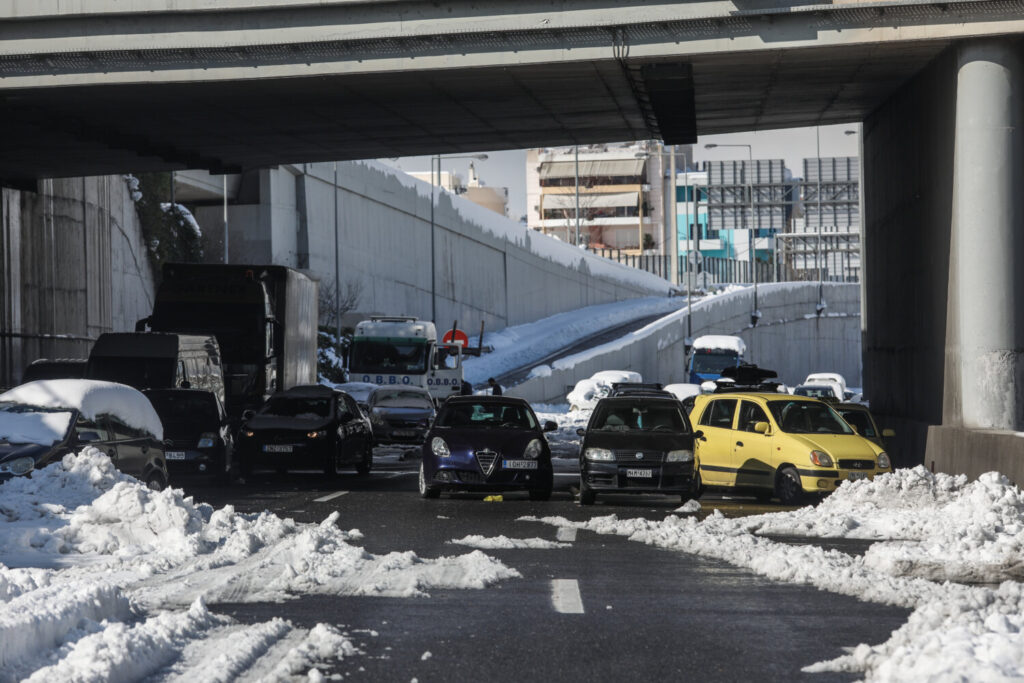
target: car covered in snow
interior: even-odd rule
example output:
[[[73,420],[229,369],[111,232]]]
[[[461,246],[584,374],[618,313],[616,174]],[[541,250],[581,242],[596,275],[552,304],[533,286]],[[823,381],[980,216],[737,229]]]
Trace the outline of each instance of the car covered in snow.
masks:
[[[526,490],[532,500],[548,500],[553,487],[553,474],[550,449],[544,433],[557,430],[557,425],[552,420],[541,425],[530,405],[524,400],[512,396],[452,396],[442,406],[427,435],[423,446],[419,480],[419,493],[426,498],[437,498],[443,490],[456,490],[486,492]]]
[[[654,493],[679,496],[684,502],[693,498],[694,446],[695,435],[679,401],[673,397],[637,396],[603,398],[595,408],[586,428],[577,431],[582,438],[580,450],[580,479],[579,500],[581,505],[593,504],[598,493]]]
[[[422,444],[429,426],[435,415],[433,399],[425,388],[413,386],[405,387],[377,387],[370,395],[368,401],[369,415],[372,427],[375,445],[401,444]]]
[[[892,470],[890,458],[881,447],[856,432],[827,402],[813,398],[775,393],[738,392],[698,396],[690,417],[702,434],[696,443],[697,487],[733,490],[752,494],[764,502],[776,496],[784,505],[800,504],[810,494],[826,494],[835,490],[842,482],[869,479]]]
[[[808,397],[831,401],[839,401],[843,400],[843,396],[841,388],[837,384],[831,383],[826,384],[803,384],[796,386],[793,390],[793,395]]]
[[[643,383],[642,375],[633,371],[611,370],[605,370],[595,373],[589,378],[578,381],[572,391],[568,393],[566,397],[571,410],[592,409],[600,399],[606,397],[610,394],[615,383]]]
[[[0,395],[0,482],[61,460],[64,455],[92,447],[104,452],[118,468],[157,490],[164,488],[169,480],[164,456],[162,422],[149,400],[138,390],[121,384],[94,380],[59,379],[28,382]]]
[[[257,412],[246,411],[236,444],[236,452],[242,474],[247,475],[257,468],[269,468],[281,473],[298,469],[320,469],[329,476],[336,475],[340,467],[354,467],[359,474],[368,474],[372,467],[372,432],[369,420],[348,394],[323,385],[301,385],[272,395]]]
[[[223,405],[214,392],[198,389],[149,389],[143,391],[159,415],[164,428],[165,457],[168,469],[176,476],[180,474],[197,474],[209,476],[216,483],[225,484],[230,481],[233,462],[234,441]]]

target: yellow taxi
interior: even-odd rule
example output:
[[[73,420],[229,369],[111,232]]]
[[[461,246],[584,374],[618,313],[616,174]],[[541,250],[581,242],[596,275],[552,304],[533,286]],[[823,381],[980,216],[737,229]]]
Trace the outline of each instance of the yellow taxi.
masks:
[[[689,416],[700,436],[695,441],[695,490],[700,492],[704,487],[746,491],[765,501],[774,495],[784,504],[798,504],[810,493],[826,494],[836,489],[842,482],[867,478],[891,471],[890,459],[880,446],[861,436],[827,403],[813,398],[774,393],[735,392],[699,395]]]

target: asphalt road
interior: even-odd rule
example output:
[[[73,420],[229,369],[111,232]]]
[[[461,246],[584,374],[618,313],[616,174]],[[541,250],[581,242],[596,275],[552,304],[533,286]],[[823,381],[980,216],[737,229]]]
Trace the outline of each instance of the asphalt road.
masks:
[[[655,548],[621,538],[579,531],[566,549],[485,550],[524,576],[481,590],[432,591],[429,598],[307,597],[283,603],[223,604],[211,607],[247,623],[280,616],[306,628],[325,621],[346,631],[363,652],[320,671],[370,681],[655,680],[665,678],[708,681],[781,680],[855,680],[847,674],[803,674],[800,667],[843,654],[845,648],[883,641],[907,619],[907,610],[868,603],[802,586],[774,582],[722,562]],[[417,461],[400,461],[395,455],[383,457],[369,478],[346,473],[333,482],[316,473],[260,474],[225,491],[178,481],[198,499],[219,506],[229,503],[244,513],[267,509],[298,521],[318,522],[337,509],[342,528],[359,528],[365,535],[362,545],[373,554],[407,549],[427,558],[471,551],[447,542],[468,535],[556,538],[559,530],[549,525],[514,521],[522,515],[560,515],[577,521],[608,514],[661,519],[679,505],[677,498],[627,496],[602,498],[590,509],[576,505],[568,486],[576,484],[569,475],[556,479],[557,491],[549,502],[532,502],[523,494],[506,494],[501,502],[485,502],[481,496],[459,496],[423,501],[416,492]],[[703,498],[704,514],[715,507],[732,516],[781,509],[747,501]],[[856,553],[865,550],[864,542],[833,542],[829,546]]]

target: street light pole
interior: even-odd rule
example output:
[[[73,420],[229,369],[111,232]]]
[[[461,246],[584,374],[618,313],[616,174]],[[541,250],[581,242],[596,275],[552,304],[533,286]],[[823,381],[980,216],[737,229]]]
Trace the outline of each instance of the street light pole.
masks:
[[[431,253],[431,320],[436,323],[437,319],[436,274],[436,227],[434,198],[435,194],[435,177],[434,173],[435,161],[437,169],[436,183],[439,187],[441,179],[441,159],[473,159],[484,161],[488,159],[488,154],[466,155],[453,155],[443,156],[439,154],[431,155],[430,179],[431,188],[430,193],[430,231]]]
[[[705,149],[712,149],[718,147],[743,147],[747,149],[749,165],[747,169],[747,182],[750,199],[750,222],[748,226],[749,242],[749,255],[752,273],[753,293],[753,309],[751,315],[751,325],[756,326],[761,316],[758,305],[758,294],[757,289],[758,281],[757,270],[756,241],[754,223],[754,189],[752,177],[753,170],[752,145],[748,144],[716,144],[710,143],[705,145]]]
[[[575,159],[575,245],[578,247],[580,243],[580,199],[579,184],[580,180],[579,175],[579,148],[576,144],[574,153]]]

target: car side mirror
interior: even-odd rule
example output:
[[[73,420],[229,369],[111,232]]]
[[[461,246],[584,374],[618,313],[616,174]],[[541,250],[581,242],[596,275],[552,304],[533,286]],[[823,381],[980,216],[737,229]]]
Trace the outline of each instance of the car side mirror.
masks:
[[[891,438],[896,436],[895,430],[891,429],[884,429],[883,428],[882,433],[883,438]]]
[[[769,422],[760,421],[754,424],[754,432],[761,434],[767,434],[769,427]]]
[[[255,413],[252,409],[248,409],[242,412],[242,419],[244,420],[248,420],[254,417]]]
[[[558,425],[553,421],[545,421],[543,428],[543,432],[549,432],[558,430]]]
[[[91,443],[100,441],[101,439],[100,435],[94,431],[83,431],[78,433],[77,438],[78,443]]]
[[[586,435],[586,430],[583,428],[577,428],[576,433],[578,436],[583,437]]]
[[[702,430],[697,430],[693,435],[694,439],[700,439],[704,437],[704,434]]]

